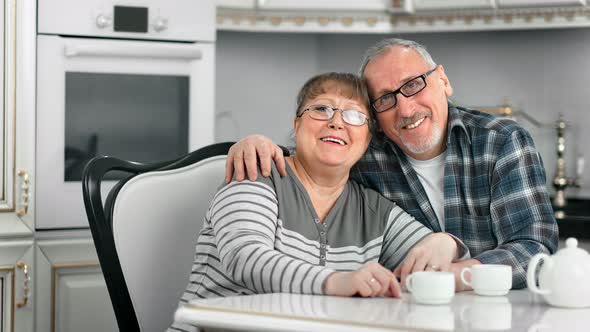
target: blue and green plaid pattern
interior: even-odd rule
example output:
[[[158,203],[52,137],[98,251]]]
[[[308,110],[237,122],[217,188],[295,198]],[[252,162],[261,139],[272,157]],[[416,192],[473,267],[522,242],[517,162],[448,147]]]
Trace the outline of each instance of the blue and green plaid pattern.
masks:
[[[463,240],[470,250],[471,257],[487,264],[507,264],[513,266],[513,288],[526,287],[526,267],[532,256],[540,252],[551,253],[556,251],[558,244],[558,229],[546,188],[546,178],[543,164],[529,133],[512,120],[500,118],[484,113],[450,105],[447,138],[447,151],[444,174],[445,218],[445,230]],[[372,141],[369,150],[351,171],[351,178],[380,192],[389,199],[394,201],[426,226],[435,231],[441,231],[438,219],[418,178],[402,151],[392,142],[382,135],[376,135]]]

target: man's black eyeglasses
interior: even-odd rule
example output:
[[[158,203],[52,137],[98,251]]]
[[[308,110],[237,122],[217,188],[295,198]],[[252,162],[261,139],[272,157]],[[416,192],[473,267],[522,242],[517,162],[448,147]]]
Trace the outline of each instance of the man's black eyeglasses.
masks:
[[[405,83],[398,89],[394,91],[381,96],[372,102],[371,104],[377,113],[383,112],[388,110],[396,106],[397,102],[397,93],[401,94],[406,97],[412,96],[418,93],[424,89],[427,85],[426,81],[426,77],[436,70],[437,66],[427,72],[411,79]]]

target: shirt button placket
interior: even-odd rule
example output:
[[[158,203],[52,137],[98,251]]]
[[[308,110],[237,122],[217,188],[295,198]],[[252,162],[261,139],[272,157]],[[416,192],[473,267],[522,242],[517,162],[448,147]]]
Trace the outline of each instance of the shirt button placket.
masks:
[[[320,239],[320,260],[319,264],[323,266],[325,266],[326,262],[326,252],[327,254],[326,246],[327,242],[326,231],[326,225],[325,223],[321,223],[319,219],[315,217],[314,221],[316,224],[319,231]]]

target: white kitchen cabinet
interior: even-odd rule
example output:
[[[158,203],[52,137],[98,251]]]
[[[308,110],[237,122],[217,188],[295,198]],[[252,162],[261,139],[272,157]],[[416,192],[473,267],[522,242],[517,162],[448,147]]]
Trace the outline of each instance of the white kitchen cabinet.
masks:
[[[0,58],[3,68],[3,75],[0,81],[1,90],[0,97],[1,113],[0,122],[0,192],[0,238],[21,237],[26,235],[33,236],[31,231],[34,227],[33,205],[34,201],[34,150],[35,106],[33,97],[35,93],[35,19],[34,15],[36,5],[34,0],[4,0],[4,5],[0,7],[0,26],[3,31],[0,35],[5,52],[0,52]]]
[[[215,5],[218,7],[237,8],[246,9],[252,9],[254,8],[256,4],[256,0],[215,0]]]
[[[37,297],[36,306],[36,332],[67,332],[82,331],[91,332],[114,331],[118,330],[115,317],[106,286],[98,261],[92,240],[85,237],[72,239],[70,234],[58,239],[38,239],[35,254],[37,267],[36,272]]]
[[[353,0],[257,0],[256,3],[258,9],[267,10],[337,10],[341,11],[356,10],[382,10],[384,11],[392,7],[394,1],[386,0],[367,0],[363,1]],[[401,3],[402,1],[397,1]]]
[[[283,11],[302,10],[310,11],[317,10],[321,11],[330,10],[346,11],[369,10],[379,10],[384,11],[390,9],[397,9],[410,8],[412,0],[366,0],[362,1],[354,0],[216,0],[215,2],[217,7],[240,9],[273,10]]]
[[[363,1],[348,0],[344,1],[328,0],[317,1],[309,0],[255,0],[247,6],[239,7],[230,0],[219,0],[218,3],[225,3],[217,8],[217,30],[264,32],[359,33],[381,33],[386,34],[422,32],[466,31],[571,28],[590,27],[590,6],[588,0],[451,0],[447,1],[433,0],[399,0],[383,1],[379,0]]]
[[[331,11],[355,13],[361,12],[384,12],[409,13],[412,9],[412,0],[367,0],[363,1],[353,0],[216,0],[215,3],[218,9],[245,9],[264,12],[264,11],[281,12],[317,12],[317,14],[327,13]]]
[[[34,293],[35,287],[33,278],[35,270],[33,255],[34,240],[33,235],[34,224],[32,212],[34,180],[34,105],[35,77],[35,12],[36,4],[34,0],[4,0],[0,10],[0,36],[4,48],[0,55],[3,73],[0,83],[2,91],[0,95],[1,104],[0,132],[0,212],[0,331],[19,332],[32,332],[34,327]]]
[[[15,192],[15,176],[14,172],[15,166],[15,143],[16,121],[15,116],[16,114],[14,92],[16,88],[16,66],[14,65],[16,58],[16,47],[14,47],[16,39],[16,30],[13,23],[16,22],[16,12],[15,3],[9,0],[5,0],[3,5],[0,9],[0,16],[2,31],[2,44],[8,48],[0,56],[1,62],[3,66],[3,78],[0,82],[0,88],[3,92],[0,96],[0,105],[2,105],[2,117],[0,121],[2,132],[0,136],[0,149],[0,165],[2,165],[0,180],[0,211],[8,211],[15,209],[15,195],[20,194]]]
[[[556,6],[581,6],[586,5],[587,0],[496,0],[499,8],[506,7],[533,7]]]
[[[360,32],[375,33],[391,31],[389,20],[390,13],[409,13],[411,9],[411,1],[398,0],[394,1],[386,0],[370,0],[366,1],[346,0],[342,1],[330,0],[255,0],[252,7],[240,7],[233,5],[227,0],[217,1],[217,30],[280,32]]]
[[[33,101],[35,80],[34,68],[35,59],[34,32],[34,17],[28,17],[20,11],[31,10],[31,1],[5,0],[0,9],[0,18],[3,31],[1,35],[4,51],[0,56],[3,67],[3,74],[0,84],[1,89],[0,102],[2,106],[0,122],[0,173],[0,214],[8,214],[12,218],[17,218],[33,230],[32,203],[34,176],[33,162],[34,154],[34,105]]]
[[[24,240],[0,240],[0,309],[0,330],[14,332],[33,332],[33,319],[34,307],[33,295],[32,291],[35,287],[34,282],[31,277],[34,273],[33,264],[33,242],[31,238]]]
[[[443,10],[466,9],[491,9],[495,8],[495,4],[496,0],[449,0],[445,1],[435,0],[413,0],[413,6],[415,11],[426,10]]]

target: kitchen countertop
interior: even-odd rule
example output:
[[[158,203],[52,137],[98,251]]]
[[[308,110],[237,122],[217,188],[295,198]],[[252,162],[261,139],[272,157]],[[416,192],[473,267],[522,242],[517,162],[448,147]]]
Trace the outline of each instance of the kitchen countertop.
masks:
[[[417,304],[409,293],[403,293],[400,299],[384,298],[351,298],[315,295],[288,294],[280,293],[193,300],[185,307],[179,308],[175,314],[175,320],[198,326],[245,331],[323,331],[353,332],[360,331],[370,332],[401,331],[524,331],[535,332],[568,331],[587,331],[590,324],[590,308],[580,309],[569,309],[550,307],[540,297],[524,289],[511,291],[505,296],[489,297],[476,295],[472,292],[457,293],[449,305],[427,305]]]

